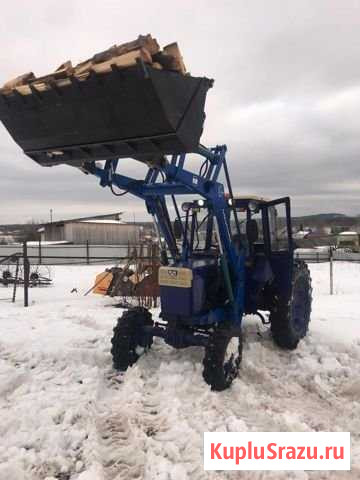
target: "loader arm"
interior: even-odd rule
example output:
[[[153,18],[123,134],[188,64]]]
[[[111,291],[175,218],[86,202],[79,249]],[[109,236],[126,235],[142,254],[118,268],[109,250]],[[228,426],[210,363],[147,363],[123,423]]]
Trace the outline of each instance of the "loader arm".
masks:
[[[131,194],[145,201],[148,212],[152,215],[159,238],[162,251],[168,251],[170,255],[169,263],[173,265],[180,260],[180,255],[170,218],[166,201],[166,197],[171,197],[175,203],[176,195],[197,195],[204,199],[210,207],[215,231],[220,251],[220,262],[229,299],[229,303],[226,307],[217,311],[211,322],[218,321],[230,316],[234,321],[239,322],[244,310],[244,286],[245,282],[244,269],[244,250],[237,251],[233,242],[230,219],[232,190],[228,176],[226,176],[228,182],[227,189],[229,193],[225,195],[224,185],[219,182],[219,175],[226,167],[226,146],[219,146],[210,149],[200,146],[198,152],[207,168],[200,168],[199,174],[185,169],[186,154],[173,155],[169,161],[165,158],[161,165],[154,167],[150,167],[144,179],[140,181],[117,172],[119,165],[119,159],[109,159],[101,166],[97,163],[87,163],[82,170],[99,178],[101,187],[115,187]],[[233,215],[237,218],[235,209]],[[201,323],[204,319],[198,319]]]

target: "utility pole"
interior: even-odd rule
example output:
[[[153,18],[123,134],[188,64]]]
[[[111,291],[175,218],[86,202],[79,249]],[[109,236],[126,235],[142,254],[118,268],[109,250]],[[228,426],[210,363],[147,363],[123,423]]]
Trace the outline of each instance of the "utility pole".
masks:
[[[53,209],[50,209],[50,222],[52,225],[53,221]]]

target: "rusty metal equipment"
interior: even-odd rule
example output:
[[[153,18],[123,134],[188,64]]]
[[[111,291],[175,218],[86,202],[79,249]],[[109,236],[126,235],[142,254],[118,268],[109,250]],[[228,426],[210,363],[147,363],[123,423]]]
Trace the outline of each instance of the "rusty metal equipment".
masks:
[[[160,265],[159,256],[159,249],[157,244],[152,242],[141,243],[139,248],[128,246],[128,259],[126,264],[116,266],[106,269],[103,273],[98,275],[95,284],[90,290],[96,293],[106,295],[113,297],[121,297],[121,301],[125,303],[149,308],[158,306],[158,298],[160,295],[160,290],[158,280],[158,273]]]

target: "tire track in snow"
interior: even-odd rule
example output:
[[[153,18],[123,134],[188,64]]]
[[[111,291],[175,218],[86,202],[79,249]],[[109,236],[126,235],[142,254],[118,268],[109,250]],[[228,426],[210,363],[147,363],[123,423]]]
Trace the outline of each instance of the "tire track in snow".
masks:
[[[360,368],[360,355],[358,347],[346,347],[329,345],[310,335],[295,352],[284,352],[275,347],[267,333],[260,339],[252,327],[245,327],[246,335],[244,357],[240,375],[230,390],[221,393],[211,392],[201,377],[203,349],[190,348],[183,351],[176,351],[156,340],[153,349],[123,376],[122,383],[109,386],[106,398],[106,407],[96,421],[103,467],[106,480],[138,479],[195,480],[236,478],[247,479],[326,479],[359,478],[360,468],[354,464],[352,473],[345,472],[244,472],[216,472],[204,472],[202,466],[203,431],[321,431],[331,430],[352,431],[353,451],[353,463],[359,463],[360,455],[360,404],[357,400],[360,389],[360,382],[348,383],[351,373]]]
[[[103,466],[105,479],[126,479],[144,479],[146,474],[146,457],[151,449],[150,445],[157,443],[154,439],[159,433],[168,431],[169,425],[168,418],[158,394],[161,387],[157,373],[159,349],[155,346],[154,351],[140,360],[139,365],[132,368],[123,376],[110,377],[108,394],[102,407],[102,412],[97,415],[96,426],[99,443],[99,458]],[[140,366],[140,362],[146,367],[144,371]]]

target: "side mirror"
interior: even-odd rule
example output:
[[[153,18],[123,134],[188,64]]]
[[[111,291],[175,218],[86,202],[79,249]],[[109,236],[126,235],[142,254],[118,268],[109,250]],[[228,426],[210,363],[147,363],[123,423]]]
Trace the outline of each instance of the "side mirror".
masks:
[[[259,233],[257,221],[255,219],[251,219],[247,221],[246,226],[246,233],[249,244],[252,244],[256,242],[259,238]]]
[[[173,229],[174,235],[176,239],[181,239],[183,235],[183,228],[181,220],[177,219],[175,219],[173,225]]]

